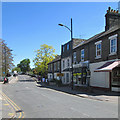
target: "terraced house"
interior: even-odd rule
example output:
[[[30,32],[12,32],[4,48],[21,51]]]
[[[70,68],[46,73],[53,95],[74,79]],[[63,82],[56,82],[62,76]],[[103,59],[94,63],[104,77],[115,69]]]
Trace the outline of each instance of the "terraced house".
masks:
[[[73,63],[72,65],[71,58],[71,41],[63,45],[62,44],[61,59],[61,72],[65,74],[62,78],[63,83],[69,83],[72,81],[71,78],[71,67],[73,64],[73,80],[74,86],[88,86],[105,89],[113,91],[120,91],[120,14],[119,12],[114,10],[109,7],[105,16],[105,31],[95,35],[87,40],[83,40],[79,42],[75,46],[73,43]]]
[[[113,10],[109,7],[105,16],[106,20],[106,22],[105,31],[102,32],[92,37],[75,47],[73,51],[73,61],[74,75],[74,84],[78,86],[83,85],[88,85],[88,84],[93,87],[105,88],[106,89],[114,91],[119,91],[120,83],[120,13],[118,13],[118,11]],[[90,79],[87,79],[87,77],[89,78],[90,76]],[[89,74],[88,72],[89,70]]]
[[[48,64],[48,79],[49,81],[53,79],[57,79],[60,80],[60,76],[59,75],[61,72],[61,57],[59,54],[54,60],[49,63]]]
[[[65,84],[70,84],[71,83],[72,75],[72,41],[70,41],[61,46],[61,73],[63,74],[62,79],[62,83]],[[73,38],[73,48],[79,44],[85,40],[83,39],[77,39]]]

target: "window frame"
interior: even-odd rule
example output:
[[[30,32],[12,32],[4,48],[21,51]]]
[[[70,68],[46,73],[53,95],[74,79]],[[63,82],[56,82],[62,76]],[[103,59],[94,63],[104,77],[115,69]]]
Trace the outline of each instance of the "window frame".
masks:
[[[115,55],[117,52],[117,36],[119,35],[116,34],[114,35],[109,37],[110,43],[110,53],[109,55]],[[113,39],[114,41],[115,39],[115,45],[112,46],[111,44]],[[112,50],[111,48],[113,47],[114,50],[114,46],[115,47],[115,51],[113,52],[111,52]]]
[[[85,61],[84,60],[83,58],[82,60],[83,55],[82,57],[83,54],[82,53],[84,51],[84,58],[85,58],[85,53],[84,49],[81,50],[81,61]]]
[[[69,50],[69,42],[67,45],[67,50]]]
[[[99,41],[95,43],[96,47],[96,60],[97,59],[101,58],[102,54],[102,40]],[[100,45],[100,49],[98,51],[97,47],[98,49],[98,45]],[[97,54],[100,50],[100,55]]]
[[[77,62],[76,61],[77,55],[76,57],[76,52],[73,52],[73,63]]]

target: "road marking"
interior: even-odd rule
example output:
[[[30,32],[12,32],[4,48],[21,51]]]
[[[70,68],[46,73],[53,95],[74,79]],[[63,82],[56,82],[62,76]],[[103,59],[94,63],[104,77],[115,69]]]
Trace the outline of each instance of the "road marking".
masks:
[[[15,114],[13,113],[8,113],[9,116],[13,116]]]
[[[8,106],[10,104],[5,104],[3,105]]]
[[[2,95],[6,98],[7,102],[11,104],[11,105],[16,111],[20,111],[21,109],[19,108],[21,107],[19,107],[7,96],[2,92],[0,91]],[[24,118],[24,112],[21,111],[22,112],[19,112],[19,117],[17,118]]]

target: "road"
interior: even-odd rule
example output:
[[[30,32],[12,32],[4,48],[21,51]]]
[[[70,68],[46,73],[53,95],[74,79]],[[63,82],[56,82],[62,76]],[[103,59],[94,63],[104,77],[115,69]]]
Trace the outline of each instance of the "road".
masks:
[[[32,79],[28,76],[24,75],[19,75],[17,79],[19,81],[12,82],[9,84],[2,85],[3,87],[2,86],[3,93],[11,99],[21,110],[24,114],[23,118],[117,118],[118,116],[118,103],[112,103],[105,101],[101,101],[84,98],[79,97],[65,93],[60,92],[49,88],[41,87],[37,87],[35,81],[29,80]]]

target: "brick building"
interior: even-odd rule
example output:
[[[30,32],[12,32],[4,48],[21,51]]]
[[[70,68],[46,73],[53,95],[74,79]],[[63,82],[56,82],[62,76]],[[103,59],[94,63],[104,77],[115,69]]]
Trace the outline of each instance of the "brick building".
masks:
[[[106,89],[114,91],[120,91],[120,14],[119,12],[114,10],[109,7],[105,16],[105,31],[95,35],[87,40],[73,40],[73,55],[71,53],[72,53],[71,44],[72,42],[70,41],[63,45],[62,44],[61,55],[61,71],[64,75],[62,78],[63,84],[69,84],[71,81],[71,75],[72,61],[71,60],[72,56],[73,56],[73,80],[74,85],[81,86],[81,85],[86,86],[90,85],[92,87],[97,87]]]

